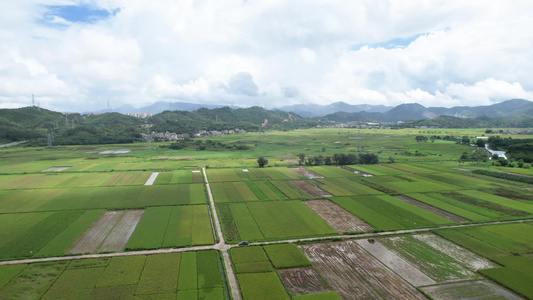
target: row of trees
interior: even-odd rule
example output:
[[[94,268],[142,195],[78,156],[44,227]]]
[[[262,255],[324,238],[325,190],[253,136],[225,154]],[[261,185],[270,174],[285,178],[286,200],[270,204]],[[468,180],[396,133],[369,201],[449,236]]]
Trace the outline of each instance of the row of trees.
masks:
[[[317,155],[308,157],[306,159],[305,154],[301,153],[298,156],[300,165],[304,164],[309,166],[330,165],[340,165],[363,164],[375,164],[379,163],[379,158],[376,154],[372,153],[368,153],[350,154],[337,153],[332,156]]]

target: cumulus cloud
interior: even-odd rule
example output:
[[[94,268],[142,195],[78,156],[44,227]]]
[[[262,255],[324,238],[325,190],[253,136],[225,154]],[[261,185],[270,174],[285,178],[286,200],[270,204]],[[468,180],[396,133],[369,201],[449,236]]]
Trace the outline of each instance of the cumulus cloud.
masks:
[[[249,105],[264,103],[278,106],[299,102],[330,103],[336,101],[391,105],[416,101],[426,106],[484,105],[514,98],[532,99],[533,83],[533,51],[533,1],[436,0],[398,1],[347,1],[295,0],[249,1],[233,0],[177,1],[165,0],[150,2],[139,0],[29,0],[0,2],[0,107],[28,106],[33,92],[50,109],[93,111],[105,107],[105,99],[111,97],[115,104],[147,105],[155,101],[175,98],[192,102]],[[83,12],[87,6],[96,17],[76,18],[68,15],[65,5]]]
[[[246,72],[239,72],[231,77],[228,84],[227,89],[229,93],[240,95],[244,95],[253,97],[258,96],[259,89],[253,79],[252,75]]]

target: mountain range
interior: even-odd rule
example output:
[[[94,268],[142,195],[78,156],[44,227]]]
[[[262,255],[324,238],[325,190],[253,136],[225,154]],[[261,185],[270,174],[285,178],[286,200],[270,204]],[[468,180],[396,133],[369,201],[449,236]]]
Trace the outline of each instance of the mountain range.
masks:
[[[310,104],[299,104],[281,107],[276,109],[282,111],[291,112],[296,114],[305,118],[312,118],[338,122],[361,121],[394,122],[412,120],[428,120],[440,116],[451,116],[461,118],[472,118],[487,117],[491,118],[504,117],[515,115],[533,115],[533,102],[522,99],[513,99],[492,105],[471,107],[465,106],[459,106],[450,108],[440,107],[428,107],[415,103],[402,104],[395,107],[380,105],[361,104],[353,105],[343,102],[336,102],[328,105]],[[151,113],[155,115],[164,111],[194,111],[202,108],[213,109],[225,107],[225,105],[189,103],[185,102],[167,102],[159,101],[148,106],[137,108],[130,105],[124,105],[114,109],[102,110],[101,113],[108,112],[117,112],[122,114],[138,112]],[[231,106],[234,109],[239,109],[240,107]]]
[[[498,118],[514,116],[533,116],[533,102],[522,99],[512,99],[500,103],[487,106],[481,106],[471,107],[461,106],[449,108],[439,107],[431,107],[427,108],[422,105],[416,103],[402,104],[383,112],[366,112],[368,111],[353,112],[341,111],[319,117],[318,119],[338,122],[361,121],[394,122],[413,120],[430,120],[440,116],[450,116],[460,118]],[[300,113],[296,109],[295,113]]]

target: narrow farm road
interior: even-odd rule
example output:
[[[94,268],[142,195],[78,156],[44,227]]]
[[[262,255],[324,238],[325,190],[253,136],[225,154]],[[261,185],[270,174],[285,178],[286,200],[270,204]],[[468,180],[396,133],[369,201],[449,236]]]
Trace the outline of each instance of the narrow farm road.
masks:
[[[205,168],[202,168],[202,172],[204,177],[206,189],[208,194],[212,216],[218,237],[219,241],[214,247],[222,252],[226,273],[226,277],[231,289],[232,296],[234,300],[238,300],[242,299],[239,286],[235,275],[233,270],[228,251],[231,247],[225,243],[224,237],[222,233],[220,222],[215,208],[215,204],[207,177]]]

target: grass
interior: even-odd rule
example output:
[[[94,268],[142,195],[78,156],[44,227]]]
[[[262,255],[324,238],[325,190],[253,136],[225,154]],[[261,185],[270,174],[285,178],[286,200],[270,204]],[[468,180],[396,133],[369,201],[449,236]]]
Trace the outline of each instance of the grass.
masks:
[[[0,250],[0,259],[30,257],[34,255],[42,248],[84,213],[81,211],[60,211],[52,214],[38,223],[30,229],[16,238],[5,244]]]
[[[161,247],[165,234],[172,209],[172,207],[165,206],[161,207],[151,207],[147,208],[136,227],[129,240],[126,246],[126,249],[155,249]]]
[[[136,285],[139,279],[144,266],[146,256],[127,256],[125,257],[113,257],[110,262],[108,266],[103,273],[96,285],[98,287],[107,287],[127,285]]]
[[[28,265],[25,264],[22,264],[18,265],[13,265],[1,266],[0,269],[0,290],[10,281]]]
[[[180,265],[181,257],[181,253],[172,253],[170,254],[165,254],[151,255],[147,257],[140,279],[138,282],[135,294],[157,294],[174,293],[177,289],[179,270],[175,267]]]
[[[209,250],[205,251],[199,251],[196,253],[197,257],[197,266],[198,288],[202,290],[218,288],[223,288],[223,283],[221,277],[221,271],[219,261],[219,255],[217,251],[213,250]]]
[[[195,290],[198,288],[197,271],[197,256],[195,252],[186,252],[182,254],[179,272],[178,287],[178,291],[185,290]]]
[[[29,265],[25,268],[0,290],[0,299],[39,299],[50,287],[62,273],[68,264],[68,262],[56,262],[36,263]]]
[[[302,267],[311,266],[311,262],[307,258],[303,252],[294,244],[275,244],[273,245],[265,245],[264,248],[268,256],[274,267],[278,269],[285,268]]]
[[[99,267],[101,268],[75,269],[65,270],[58,279],[41,299],[87,299],[91,294],[95,285],[104,271],[105,268]]]
[[[482,274],[510,289],[524,296],[529,299],[533,298],[533,285],[530,283],[533,282],[533,276],[528,276],[523,273],[511,268],[494,268],[492,269],[479,270]]]
[[[478,214],[460,207],[455,206],[451,204],[432,197],[432,193],[423,194],[419,193],[414,193],[412,194],[407,194],[407,196],[430,205],[464,218],[474,221],[486,221],[490,219],[485,216]]]
[[[475,272],[468,270],[452,257],[449,256],[421,241],[416,239],[411,236],[402,236],[399,237],[380,239],[381,243],[407,261],[414,265],[416,269],[421,271],[437,282],[441,283],[451,281],[474,279],[479,277]]]
[[[251,202],[246,204],[258,227],[259,227],[264,239],[270,240],[275,239],[283,239],[299,237],[318,236],[334,234],[336,233],[325,221],[318,216],[300,201],[270,201],[266,202]],[[241,233],[241,238],[245,237]],[[238,231],[241,232],[241,227]]]
[[[256,273],[267,272],[272,271],[272,266],[262,246],[250,246],[246,247],[231,248],[230,252],[231,258],[235,268],[235,273]]]
[[[274,299],[290,299],[278,277],[275,272],[269,272],[265,273],[252,273],[236,274],[241,288],[241,292],[244,299],[256,299],[260,300],[263,299],[267,300]]]
[[[89,210],[84,213],[79,217],[69,226],[48,243],[35,254],[36,257],[43,257],[55,255],[60,255],[65,253],[72,245],[94,221],[106,211],[103,210]]]
[[[270,183],[274,186],[286,196],[287,198],[292,199],[307,199],[310,197],[298,189],[296,189],[291,185],[283,181],[270,181]]]

